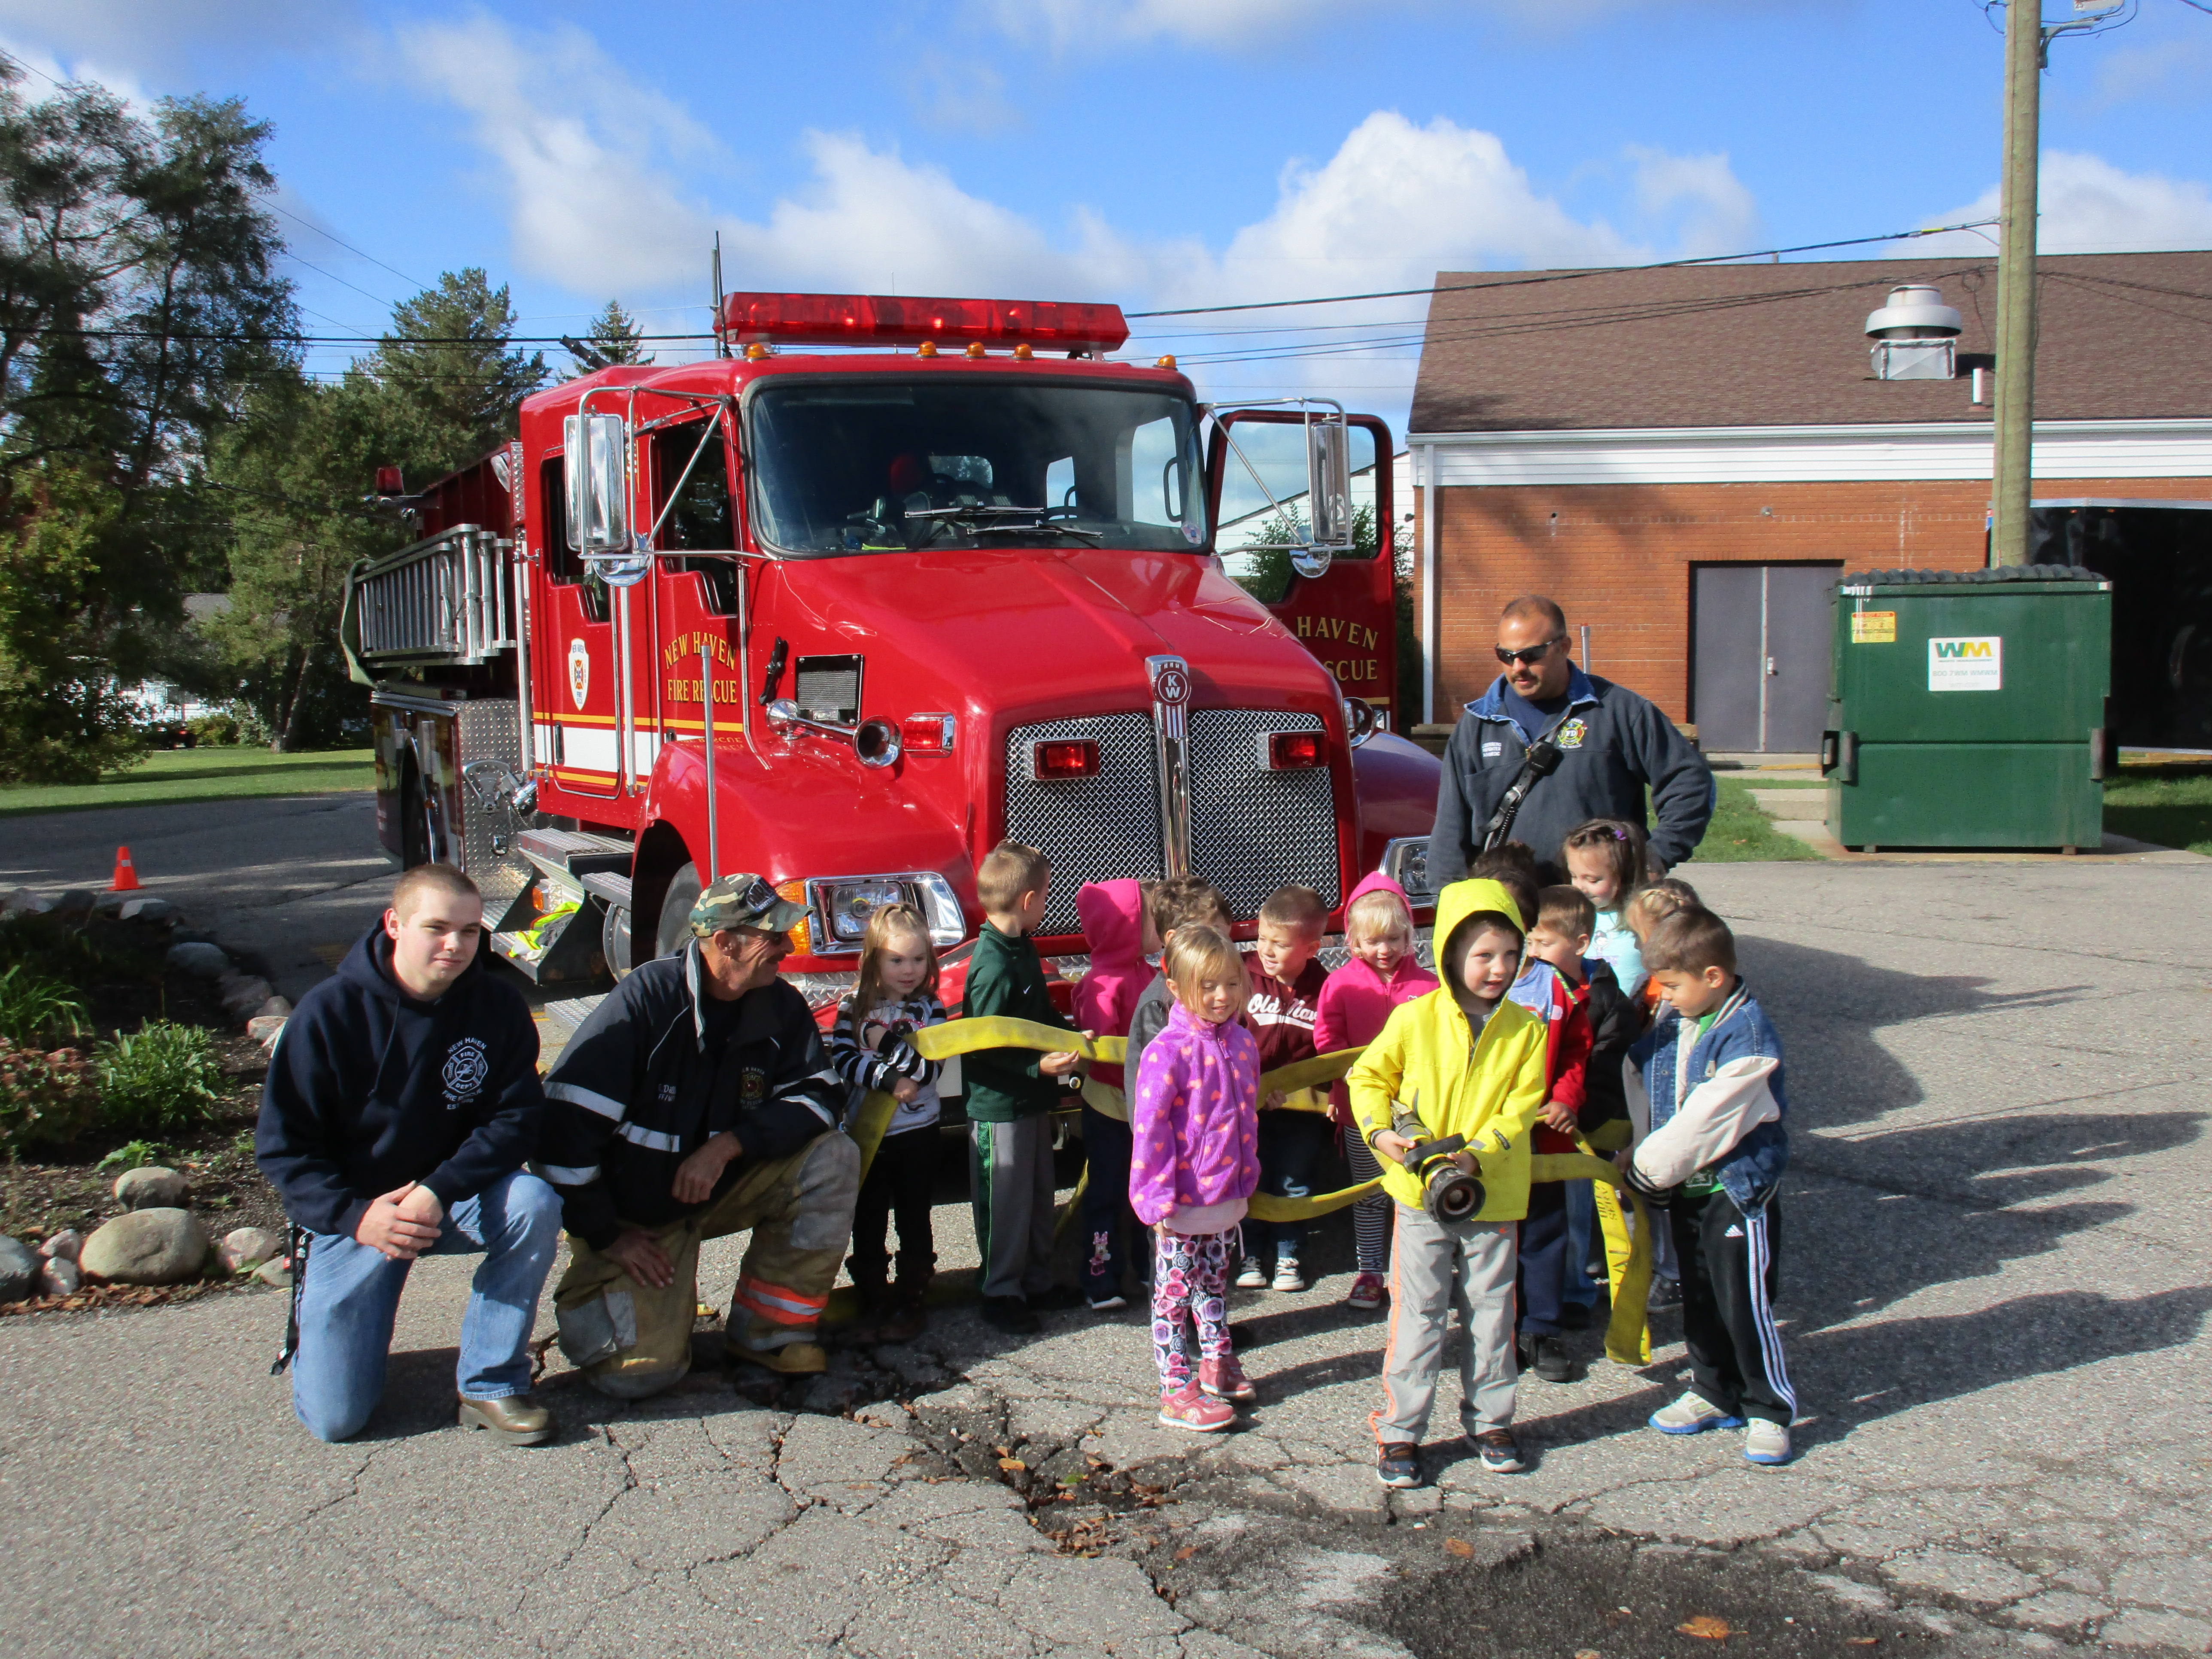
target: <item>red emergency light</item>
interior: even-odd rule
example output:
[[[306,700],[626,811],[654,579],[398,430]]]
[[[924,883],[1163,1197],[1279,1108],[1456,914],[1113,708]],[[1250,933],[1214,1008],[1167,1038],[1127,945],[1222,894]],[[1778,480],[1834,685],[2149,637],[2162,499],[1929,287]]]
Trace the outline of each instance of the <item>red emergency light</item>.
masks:
[[[1033,750],[1033,776],[1039,781],[1074,780],[1096,776],[1100,769],[1100,754],[1098,743],[1091,739],[1055,739],[1036,742]]]
[[[721,330],[726,341],[739,344],[757,341],[793,344],[917,345],[922,343],[994,343],[1095,352],[1115,351],[1127,343],[1129,331],[1118,305],[1100,303],[803,294],[739,293],[724,296]]]
[[[1274,732],[1264,735],[1261,743],[1263,762],[1268,769],[1280,770],[1310,769],[1322,765],[1324,757],[1322,733],[1315,731]]]

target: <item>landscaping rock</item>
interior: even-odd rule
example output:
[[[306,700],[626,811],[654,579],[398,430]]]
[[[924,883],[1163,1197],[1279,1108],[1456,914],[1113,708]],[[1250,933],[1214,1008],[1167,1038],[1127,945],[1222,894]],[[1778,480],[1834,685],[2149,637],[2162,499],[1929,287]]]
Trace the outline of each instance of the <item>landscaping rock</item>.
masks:
[[[283,1254],[283,1242],[267,1229],[246,1225],[230,1231],[216,1249],[216,1260],[223,1271],[233,1273],[247,1272]]]
[[[35,1294],[43,1261],[36,1252],[14,1237],[0,1237],[0,1303],[18,1302]]]
[[[285,1016],[260,1015],[248,1020],[245,1028],[246,1035],[267,1051],[272,1051],[287,1020]]]
[[[126,1171],[115,1181],[114,1190],[116,1200],[128,1210],[139,1211],[162,1208],[181,1208],[188,1203],[191,1188],[187,1178],[176,1170],[161,1165],[145,1165]]]
[[[36,915],[48,913],[54,908],[53,902],[31,889],[19,887],[0,900],[0,915]]]
[[[241,1022],[255,1014],[274,994],[273,988],[265,979],[225,975],[218,979],[217,984],[226,1013]]]
[[[154,923],[167,921],[174,915],[174,908],[167,900],[143,895],[129,896],[121,906],[118,914],[123,920]]]
[[[52,913],[59,920],[67,921],[85,920],[92,915],[97,896],[89,889],[69,889],[58,895],[52,906]]]
[[[131,1285],[165,1285],[180,1283],[197,1277],[208,1258],[208,1240],[191,1212],[180,1208],[156,1208],[138,1211],[114,1218],[96,1230],[85,1243],[81,1265],[88,1279]]]
[[[292,1271],[288,1261],[281,1257],[264,1262],[253,1271],[252,1277],[261,1283],[274,1288],[283,1289],[289,1288],[293,1279]]]
[[[75,1295],[82,1288],[82,1273],[77,1263],[70,1260],[51,1258],[43,1262],[40,1274],[39,1289],[41,1295],[61,1297]]]
[[[170,947],[166,958],[167,966],[198,978],[213,980],[228,970],[231,964],[228,954],[218,946],[208,942],[194,940],[174,944]]]
[[[74,1262],[79,1260],[84,1238],[76,1229],[62,1229],[46,1239],[40,1248],[40,1253],[48,1258],[64,1260]]]
[[[93,910],[95,915],[112,917],[120,915],[124,904],[138,895],[127,892],[120,892],[110,890],[97,893],[94,897]]]
[[[293,1011],[293,1005],[282,994],[274,994],[265,1000],[257,1012],[256,1018],[275,1018],[280,1019],[287,1018]]]

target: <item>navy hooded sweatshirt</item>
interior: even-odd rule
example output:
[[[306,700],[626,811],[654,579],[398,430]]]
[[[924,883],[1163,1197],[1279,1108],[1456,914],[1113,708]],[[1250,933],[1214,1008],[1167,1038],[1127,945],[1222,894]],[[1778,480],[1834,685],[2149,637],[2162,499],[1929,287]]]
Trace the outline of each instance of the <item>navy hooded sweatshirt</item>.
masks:
[[[256,1158],[294,1223],[317,1233],[353,1236],[373,1199],[413,1182],[429,1188],[447,1210],[524,1164],[534,1152],[545,1101],[537,1073],[538,1035],[526,1005],[516,989],[489,975],[481,954],[441,998],[428,1003],[407,996],[392,974],[392,943],[380,921],[345,957],[334,976],[310,989],[283,1027],[267,1074],[256,1134]]]

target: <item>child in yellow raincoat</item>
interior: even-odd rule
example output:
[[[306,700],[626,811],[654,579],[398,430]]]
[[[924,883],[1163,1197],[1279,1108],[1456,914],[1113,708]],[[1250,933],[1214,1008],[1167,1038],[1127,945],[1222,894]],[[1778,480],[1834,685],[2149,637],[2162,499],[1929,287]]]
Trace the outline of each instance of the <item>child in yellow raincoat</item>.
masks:
[[[1378,1444],[1377,1477],[1389,1487],[1421,1485],[1419,1445],[1432,1407],[1449,1309],[1458,1306],[1468,1340],[1461,1364],[1463,1431],[1486,1470],[1510,1474],[1524,1468],[1511,1428],[1517,1375],[1513,1338],[1516,1225],[1528,1209],[1531,1128],[1547,1097],[1547,1027],[1504,996],[1521,964],[1526,925],[1508,890],[1493,880],[1454,882],[1439,895],[1434,935],[1441,987],[1398,1008],[1347,1078],[1356,1129],[1379,1156],[1385,1190],[1395,1201],[1390,1329],[1383,1370],[1384,1406],[1370,1418]],[[1441,1221],[1424,1206],[1424,1178],[1403,1162],[1415,1140],[1464,1134],[1469,1145],[1454,1161],[1483,1184],[1482,1203],[1463,1220]],[[1408,1109],[1420,1121],[1418,1138],[1393,1127]]]

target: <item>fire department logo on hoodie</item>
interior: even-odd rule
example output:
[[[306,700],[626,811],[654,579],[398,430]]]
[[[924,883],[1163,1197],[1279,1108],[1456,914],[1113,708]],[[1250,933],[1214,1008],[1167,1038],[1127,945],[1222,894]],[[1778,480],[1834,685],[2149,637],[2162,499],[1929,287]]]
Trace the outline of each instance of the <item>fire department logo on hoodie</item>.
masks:
[[[489,1073],[486,1046],[481,1040],[471,1037],[457,1041],[449,1050],[441,1070],[441,1079],[446,1088],[447,1109],[454,1109],[474,1100],[482,1090]]]
[[[1576,750],[1582,747],[1588,735],[1589,728],[1587,721],[1578,717],[1567,720],[1559,729],[1556,739],[1558,746],[1564,750]]]
[[[588,649],[584,640],[577,638],[570,641],[568,659],[568,679],[573,699],[577,710],[581,711],[586,705],[590,678],[590,659]]]

